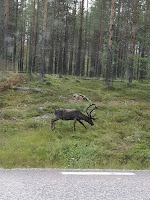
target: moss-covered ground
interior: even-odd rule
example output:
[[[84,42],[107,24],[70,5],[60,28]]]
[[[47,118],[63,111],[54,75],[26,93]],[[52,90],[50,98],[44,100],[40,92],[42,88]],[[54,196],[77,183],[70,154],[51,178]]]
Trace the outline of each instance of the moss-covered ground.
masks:
[[[121,82],[115,81],[111,89],[106,89],[103,81],[97,80],[87,80],[80,78],[69,76],[65,76],[60,78],[56,75],[46,75],[43,84],[39,84],[38,76],[34,75],[31,81],[24,75],[28,82],[20,85],[21,86],[33,88],[40,88],[47,93],[36,93],[28,91],[22,91],[10,89],[9,90],[0,92],[0,109],[2,113],[0,116],[0,168],[34,167],[69,168],[95,168],[128,169],[150,169],[150,81],[139,82],[135,81],[130,85],[125,81]],[[52,132],[50,128],[50,122],[53,116],[53,110],[56,108],[73,108],[80,109],[84,114],[89,102],[85,101],[76,101],[71,98],[74,93],[80,93],[84,95],[97,105],[95,125],[91,127],[89,124],[85,123],[87,130],[80,124],[77,124],[75,133],[73,130],[73,121],[60,121],[56,122],[56,129]]]

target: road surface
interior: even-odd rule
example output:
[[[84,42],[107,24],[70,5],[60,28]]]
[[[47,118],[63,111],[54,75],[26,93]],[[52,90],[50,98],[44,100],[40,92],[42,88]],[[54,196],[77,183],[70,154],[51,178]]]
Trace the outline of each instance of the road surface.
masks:
[[[108,170],[76,170],[54,169],[10,169],[6,170],[4,169],[0,169],[0,200],[150,200],[150,171],[130,171]]]

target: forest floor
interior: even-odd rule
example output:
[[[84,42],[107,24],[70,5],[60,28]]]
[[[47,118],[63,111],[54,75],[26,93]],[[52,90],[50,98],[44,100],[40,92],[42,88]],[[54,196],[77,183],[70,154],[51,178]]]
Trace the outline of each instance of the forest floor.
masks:
[[[52,168],[96,168],[119,169],[150,169],[150,81],[145,81],[141,82],[135,81],[130,85],[125,81],[114,81],[111,89],[106,89],[103,81],[97,80],[86,80],[82,78],[67,76],[60,78],[56,75],[46,75],[43,84],[39,84],[38,75],[34,75],[31,82],[27,76],[23,74],[26,81],[19,83],[13,87],[37,88],[44,92],[36,92],[25,90],[16,90],[9,88],[0,92],[0,168],[29,168],[45,167]],[[52,132],[50,128],[50,122],[53,116],[53,110],[57,108],[74,108],[79,109],[84,113],[90,102],[73,98],[73,94],[79,93],[85,95],[89,100],[97,105],[96,116],[97,119],[92,127],[86,123],[87,129],[77,123],[75,132],[73,132],[73,121],[56,121],[56,129]]]

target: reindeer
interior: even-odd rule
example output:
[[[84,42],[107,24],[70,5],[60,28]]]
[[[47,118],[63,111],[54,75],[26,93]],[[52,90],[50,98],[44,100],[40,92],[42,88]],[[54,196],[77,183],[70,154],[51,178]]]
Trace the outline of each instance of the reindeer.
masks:
[[[56,109],[54,112],[55,116],[56,117],[51,120],[51,128],[52,132],[55,128],[55,127],[54,123],[59,120],[61,119],[62,120],[74,120],[74,124],[73,129],[75,132],[75,125],[77,121],[82,125],[83,125],[85,129],[87,129],[83,122],[81,120],[85,121],[91,125],[92,127],[94,124],[92,120],[95,120],[94,116],[95,116],[95,113],[92,117],[92,112],[97,108],[95,104],[92,104],[88,106],[86,110],[87,115],[85,115],[80,111],[76,109]],[[89,113],[89,108],[92,106],[94,106],[94,107]]]

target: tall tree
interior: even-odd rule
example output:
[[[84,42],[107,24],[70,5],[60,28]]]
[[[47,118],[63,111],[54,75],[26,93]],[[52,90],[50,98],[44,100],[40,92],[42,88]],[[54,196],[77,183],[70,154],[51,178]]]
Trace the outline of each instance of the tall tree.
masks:
[[[9,7],[10,1],[8,0],[4,0],[4,34],[3,49],[3,60],[4,62],[2,68],[2,80],[6,79],[7,67],[7,61],[8,45],[8,28],[9,12]]]
[[[35,0],[33,0],[32,5],[32,16],[30,32],[29,48],[29,74],[31,74],[31,72],[35,72],[35,59],[34,61],[35,57],[35,41],[36,37],[35,30],[35,23],[36,11],[36,7],[35,9],[36,4]]]
[[[54,24],[56,17],[56,1],[52,1],[52,9],[51,7],[52,11],[52,13],[51,20],[52,18],[51,22],[50,31],[51,29],[50,35],[50,39],[49,37],[50,42],[50,46],[49,57],[48,70],[48,74],[52,74],[55,69],[53,70],[54,57],[54,53],[55,37],[55,29]]]
[[[133,14],[132,27],[131,42],[131,49],[130,47],[131,55],[130,61],[129,72],[129,83],[132,83],[133,77],[133,71],[134,59],[135,47],[136,31],[136,27],[137,11],[137,4],[138,0],[134,0],[133,3]]]
[[[43,24],[42,33],[42,37],[41,52],[41,56],[40,71],[40,83],[44,82],[43,81],[43,77],[45,72],[46,67],[45,64],[46,64],[45,61],[45,46],[46,36],[47,22],[48,6],[48,0],[45,0],[44,3],[44,11]]]
[[[71,38],[69,46],[70,46],[70,50],[69,65],[69,74],[72,75],[73,73],[73,67],[74,63],[73,60],[75,52],[75,38],[76,32],[75,34],[76,28],[76,14],[77,4],[77,0],[75,0],[74,3],[72,14],[72,19],[71,17],[72,22],[71,26],[70,30],[71,28],[70,38]]]
[[[9,10],[9,2],[10,4],[9,0],[4,0],[4,31],[3,46],[3,59],[4,63],[2,69],[2,79],[6,79],[7,67],[7,61],[8,45],[8,26]]]
[[[24,64],[24,53],[25,47],[26,31],[26,12],[27,8],[26,1],[24,1],[26,0],[22,1],[20,5],[18,7],[18,18],[20,19],[18,25],[18,41],[17,45],[18,47],[18,70],[19,72],[23,72]]]
[[[65,5],[65,3],[63,0],[64,10],[64,17],[63,15],[64,19],[64,25],[65,23],[64,28],[64,41],[63,56],[63,61],[62,66],[63,64],[62,68],[63,74],[67,74],[68,68],[68,18],[69,14],[68,5],[67,1]]]
[[[85,74],[85,64],[86,60],[87,48],[87,44],[88,40],[87,42],[88,32],[88,15],[89,15],[88,11],[89,13],[88,8],[88,2],[89,4],[88,0],[87,0],[86,4],[87,6],[86,10],[87,9],[86,13],[85,24],[85,30],[84,39],[83,44],[84,42],[83,46],[84,44],[83,53],[83,58],[81,68],[82,66],[81,71],[81,76],[84,76]]]
[[[98,63],[98,71],[97,76],[100,78],[101,73],[102,69],[102,61],[101,57],[103,52],[104,38],[104,31],[105,17],[106,1],[104,0],[102,0],[101,7],[101,12],[100,27],[100,33],[99,44],[99,48]]]
[[[114,32],[114,35],[116,43],[116,48],[114,50],[114,63],[112,71],[113,75],[113,79],[114,77],[115,79],[119,77],[120,77],[121,71],[121,61],[122,51],[123,45],[123,41],[119,39],[123,36],[121,34],[122,32],[120,31],[122,22],[121,15],[122,2],[121,1],[123,0],[118,0],[118,5],[116,7],[117,11],[116,20],[116,26],[117,26]]]
[[[141,61],[140,65],[139,78],[140,80],[145,79],[147,74],[146,65],[147,64],[146,60],[147,46],[149,45],[148,32],[147,34],[148,28],[148,24],[149,24],[148,20],[149,16],[150,5],[150,1],[148,0],[146,0],[145,4],[143,5],[145,13],[144,16],[143,28],[142,26],[141,31],[141,35],[140,33],[142,40],[140,41],[141,47],[141,53],[140,51],[141,57]]]
[[[3,1],[0,1],[0,45],[2,48],[3,44],[3,8],[4,4]],[[4,49],[0,48],[0,58],[2,58],[2,54],[3,50]]]
[[[79,76],[81,71],[81,61],[82,55],[81,57],[82,51],[82,46],[83,42],[82,40],[83,26],[83,22],[84,6],[84,0],[81,1],[80,10],[80,21],[79,32],[78,47],[76,60],[75,75]]]
[[[14,41],[13,56],[13,71],[16,72],[16,61],[17,47],[17,38],[18,24],[18,0],[17,0],[14,2],[15,6],[15,21],[14,36]]]
[[[90,68],[89,70],[90,66],[90,45],[91,31],[91,20],[92,22],[91,18],[91,14],[88,14],[89,21],[88,28],[88,34],[87,38],[88,42],[87,49],[87,59],[86,63],[87,61],[86,68],[86,76],[89,76],[90,72],[89,74]]]
[[[37,66],[37,51],[38,53],[37,49],[38,47],[38,43],[39,33],[38,35],[39,31],[39,16],[40,4],[39,0],[36,0],[35,5],[36,9],[35,7],[35,23],[34,21],[35,25],[35,35],[34,44],[34,48],[33,53],[34,51],[33,58],[33,71],[36,72],[38,71]]]
[[[115,7],[115,0],[112,0],[111,7],[110,21],[109,34],[108,44],[107,59],[106,72],[106,76],[105,83],[107,87],[109,87],[111,82],[111,80],[112,76],[111,78],[112,71],[111,73],[112,69],[112,46],[113,30],[114,21]]]

